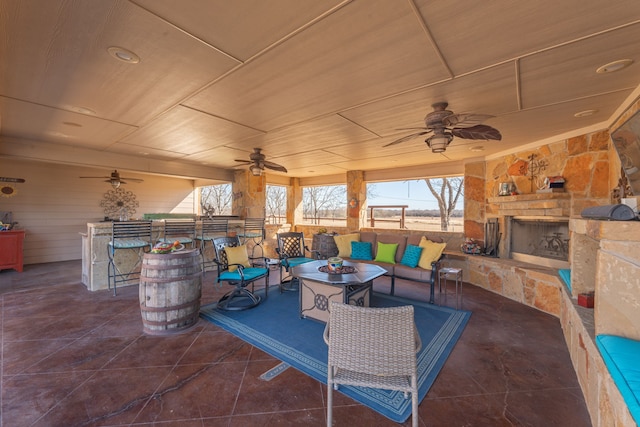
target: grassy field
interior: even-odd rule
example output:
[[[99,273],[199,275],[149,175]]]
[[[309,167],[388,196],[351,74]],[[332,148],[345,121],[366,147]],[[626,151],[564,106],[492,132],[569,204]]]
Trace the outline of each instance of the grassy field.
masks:
[[[412,230],[441,231],[440,217],[405,217],[405,228]],[[400,216],[396,217],[386,218],[383,219],[375,218],[375,228],[400,229]],[[451,232],[459,232],[463,231],[463,218],[462,217],[451,218],[448,231]],[[326,226],[331,226],[342,227],[346,226],[346,220],[342,219],[321,219],[319,225]],[[370,222],[368,219],[365,226],[370,226]],[[313,224],[309,221],[305,221],[304,224]]]

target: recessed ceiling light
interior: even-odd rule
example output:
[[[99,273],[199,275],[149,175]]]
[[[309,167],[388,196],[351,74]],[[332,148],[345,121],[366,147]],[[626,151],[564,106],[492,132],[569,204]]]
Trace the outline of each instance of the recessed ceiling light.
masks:
[[[598,110],[592,109],[588,110],[585,110],[574,114],[574,117],[578,118],[591,116],[598,112]]]
[[[634,61],[630,59],[622,59],[624,60],[619,60],[611,62],[600,67],[595,71],[598,73],[609,73],[613,72],[618,71],[631,65]]]
[[[79,107],[71,105],[62,105],[61,107],[64,109],[78,113],[86,115],[90,115],[95,116],[97,113],[95,111],[85,107]]]
[[[477,146],[473,146],[469,148],[470,151],[475,152],[479,152],[484,151],[485,148],[483,146],[479,145]]]
[[[62,124],[72,127],[82,127],[82,125],[78,123],[74,122],[70,122],[66,121]]]
[[[126,49],[119,47],[109,47],[107,50],[111,56],[123,62],[134,64],[140,62],[139,56],[132,52]]]

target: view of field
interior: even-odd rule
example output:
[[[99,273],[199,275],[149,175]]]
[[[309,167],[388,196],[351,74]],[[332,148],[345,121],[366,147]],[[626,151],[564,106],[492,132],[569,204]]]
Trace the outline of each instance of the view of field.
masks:
[[[411,230],[440,231],[440,217],[405,217],[405,228]],[[396,229],[400,228],[400,216],[381,219],[375,217],[375,227],[380,228]],[[332,226],[341,227],[346,227],[346,219],[332,219],[328,218],[321,219],[319,225],[309,220],[302,221],[306,224],[314,224],[328,227]],[[462,232],[464,226],[462,217],[451,217],[448,232]],[[370,220],[367,220],[366,227],[371,227]]]

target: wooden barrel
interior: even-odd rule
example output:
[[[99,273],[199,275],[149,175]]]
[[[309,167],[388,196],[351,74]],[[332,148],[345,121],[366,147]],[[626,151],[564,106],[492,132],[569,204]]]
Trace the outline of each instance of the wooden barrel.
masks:
[[[144,332],[153,335],[166,335],[181,332],[193,326],[198,322],[202,284],[202,274],[201,261],[198,249],[179,251],[167,254],[160,254],[148,253],[143,256],[140,279],[139,292],[140,307],[143,322]]]

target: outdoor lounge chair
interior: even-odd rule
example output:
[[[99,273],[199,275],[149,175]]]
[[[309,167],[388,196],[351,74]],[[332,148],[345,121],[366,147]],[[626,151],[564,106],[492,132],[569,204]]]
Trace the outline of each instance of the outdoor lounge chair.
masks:
[[[245,310],[256,306],[261,302],[261,297],[254,294],[254,282],[265,279],[265,300],[268,292],[269,271],[265,259],[261,257],[262,265],[257,265],[256,260],[248,257],[246,246],[240,244],[238,236],[232,237],[213,238],[213,244],[216,256],[215,262],[217,266],[217,283],[227,283],[235,287],[218,301],[218,309],[225,310]],[[246,288],[251,284],[251,292]]]
[[[337,390],[339,384],[383,389],[404,391],[406,399],[411,392],[412,404],[412,427],[418,427],[418,405],[417,366],[416,353],[421,349],[421,341],[414,322],[414,308],[410,305],[395,307],[376,308],[353,306],[333,301],[330,306],[330,316],[324,331],[324,339],[328,346],[327,379],[327,426],[332,426],[333,389]]]
[[[293,290],[298,289],[296,285],[297,281],[291,274],[291,269],[296,266],[305,263],[318,259],[317,255],[317,251],[311,251],[305,244],[303,232],[286,232],[277,234],[277,239],[278,247],[275,249],[279,256],[280,264],[280,292],[287,290]],[[315,252],[316,256],[312,256]]]

